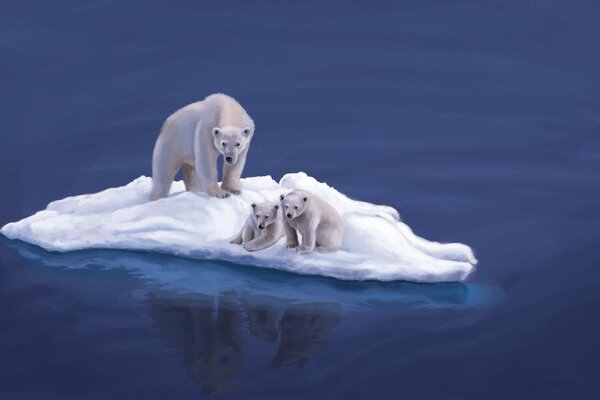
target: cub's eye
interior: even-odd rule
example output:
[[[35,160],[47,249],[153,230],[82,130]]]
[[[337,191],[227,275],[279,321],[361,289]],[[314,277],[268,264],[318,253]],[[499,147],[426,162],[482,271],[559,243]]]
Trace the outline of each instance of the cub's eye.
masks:
[[[285,205],[285,208],[288,209],[288,207],[289,206]]]
[[[222,147],[227,147],[227,143],[223,142],[222,145]]]
[[[299,208],[296,206],[293,208],[297,210]]]
[[[259,215],[256,215],[256,218],[259,218]]]
[[[265,216],[265,219],[268,219],[269,217],[270,216]]]
[[[241,145],[238,141],[236,144],[236,147],[240,147]]]

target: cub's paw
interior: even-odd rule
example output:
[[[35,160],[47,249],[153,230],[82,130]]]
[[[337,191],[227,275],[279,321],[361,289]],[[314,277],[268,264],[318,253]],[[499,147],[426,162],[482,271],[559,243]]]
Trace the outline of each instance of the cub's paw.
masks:
[[[312,252],[312,250],[308,248],[304,247],[298,247],[296,250],[297,253],[301,255],[307,254]]]
[[[229,241],[230,244],[239,245],[243,244],[242,243],[240,240],[236,239],[233,239]]]
[[[290,249],[296,248],[298,247],[298,243],[294,243],[288,242],[286,245],[287,248]]]
[[[248,243],[243,243],[242,246],[246,251],[251,252],[257,251],[259,249],[257,249]]]

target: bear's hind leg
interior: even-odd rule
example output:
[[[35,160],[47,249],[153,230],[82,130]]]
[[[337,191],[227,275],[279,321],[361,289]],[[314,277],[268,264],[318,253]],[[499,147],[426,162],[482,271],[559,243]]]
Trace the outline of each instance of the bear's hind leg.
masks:
[[[172,184],[174,177],[178,170],[179,169],[171,166],[166,167],[162,167],[159,165],[153,165],[152,188],[149,196],[149,200],[152,201],[162,198],[168,197]]]
[[[194,167],[188,164],[183,164],[182,167],[183,178],[186,190],[192,192],[198,192],[202,191],[202,189],[199,178],[196,173]]]
[[[342,234],[339,228],[328,224],[319,227],[317,231],[316,245],[315,250],[320,253],[324,253],[336,251],[341,247],[342,238]]]
[[[243,242],[243,232],[245,228],[244,226],[241,231],[233,238],[229,241],[230,244],[234,244],[241,245]]]
[[[253,230],[249,228],[247,224],[242,227],[242,228],[239,233],[235,237],[231,239],[229,243],[241,245],[251,240],[253,240],[254,236],[254,234]]]
[[[324,253],[333,252],[337,250],[338,249],[330,246],[325,246],[317,245],[314,250],[320,253]]]

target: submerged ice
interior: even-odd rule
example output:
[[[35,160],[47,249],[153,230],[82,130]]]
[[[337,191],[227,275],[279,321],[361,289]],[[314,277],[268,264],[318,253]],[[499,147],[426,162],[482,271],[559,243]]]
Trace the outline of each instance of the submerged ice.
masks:
[[[71,197],[50,203],[46,209],[20,221],[5,225],[0,232],[10,239],[18,239],[41,247],[50,251],[64,252],[88,249],[117,249],[153,251],[201,259],[217,259],[236,263],[349,280],[378,280],[383,281],[402,280],[420,282],[442,282],[463,281],[474,271],[476,260],[471,249],[464,244],[431,242],[416,236],[408,226],[399,220],[398,212],[391,207],[376,205],[351,199],[324,183],[319,182],[303,173],[286,174],[278,184],[269,176],[242,179],[242,195],[222,199],[186,192],[182,182],[174,182],[170,197],[152,202],[147,201],[152,179],[143,176],[122,187],[108,189],[98,193]],[[336,208],[344,223],[344,237],[341,250],[334,253],[299,255],[285,247],[285,237],[271,248],[249,254],[239,246],[227,243],[247,220],[252,202],[277,201],[280,194],[301,188],[314,193]]]

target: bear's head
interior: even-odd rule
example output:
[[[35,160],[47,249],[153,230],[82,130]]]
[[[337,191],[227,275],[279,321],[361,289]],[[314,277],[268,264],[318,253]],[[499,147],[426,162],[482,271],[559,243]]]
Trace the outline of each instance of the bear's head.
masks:
[[[263,230],[276,221],[279,216],[280,205],[274,202],[263,202],[258,204],[254,203],[252,205],[252,217],[257,228],[262,231]]]
[[[299,217],[304,211],[309,200],[309,193],[302,191],[296,190],[286,195],[281,195],[280,197],[283,215],[289,220]]]
[[[248,145],[253,134],[254,129],[250,127],[241,128],[233,126],[226,126],[222,127],[213,127],[212,132],[215,147],[223,155],[224,161],[228,164],[236,164],[240,153],[247,148]]]

